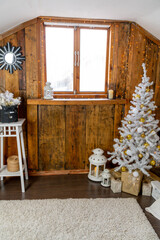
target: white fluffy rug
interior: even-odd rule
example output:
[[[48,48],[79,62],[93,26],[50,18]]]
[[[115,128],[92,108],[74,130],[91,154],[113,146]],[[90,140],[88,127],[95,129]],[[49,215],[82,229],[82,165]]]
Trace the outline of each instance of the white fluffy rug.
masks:
[[[122,199],[111,199],[66,199],[62,200],[58,199],[44,200],[0,201],[0,240],[78,240],[131,240],[135,239],[140,240],[157,240],[159,239],[135,199],[130,198]]]

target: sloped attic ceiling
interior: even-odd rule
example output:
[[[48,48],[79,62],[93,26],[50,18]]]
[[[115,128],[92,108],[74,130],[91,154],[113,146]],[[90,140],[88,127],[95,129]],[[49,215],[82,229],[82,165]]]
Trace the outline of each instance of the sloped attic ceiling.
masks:
[[[13,0],[15,1],[7,0],[4,1],[0,0],[1,5],[0,8],[0,34],[24,22],[39,16],[52,16],[67,17],[90,18],[122,20],[127,20],[136,22],[160,40],[160,0]]]

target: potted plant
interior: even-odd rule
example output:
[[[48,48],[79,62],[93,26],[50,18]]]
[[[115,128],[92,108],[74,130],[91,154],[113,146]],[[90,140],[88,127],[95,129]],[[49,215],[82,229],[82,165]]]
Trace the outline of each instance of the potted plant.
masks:
[[[0,93],[0,122],[4,123],[17,122],[18,120],[18,105],[20,105],[21,99],[20,97],[16,98],[14,98],[14,95],[8,91],[4,92],[6,93]]]

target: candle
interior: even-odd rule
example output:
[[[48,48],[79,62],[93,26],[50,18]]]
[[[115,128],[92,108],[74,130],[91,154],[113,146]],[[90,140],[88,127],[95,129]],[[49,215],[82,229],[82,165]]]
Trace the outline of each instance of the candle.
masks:
[[[109,90],[108,93],[108,97],[109,99],[113,99],[113,90]]]
[[[94,169],[94,176],[96,176],[96,172],[97,168],[96,166]]]

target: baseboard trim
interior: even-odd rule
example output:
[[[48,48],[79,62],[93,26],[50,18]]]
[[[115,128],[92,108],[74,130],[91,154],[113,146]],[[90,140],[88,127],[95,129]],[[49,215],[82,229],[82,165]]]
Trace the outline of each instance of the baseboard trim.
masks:
[[[42,176],[57,175],[62,175],[77,174],[85,174],[89,172],[89,170],[87,169],[80,169],[76,170],[60,170],[44,171],[37,171],[29,170],[29,176]]]

